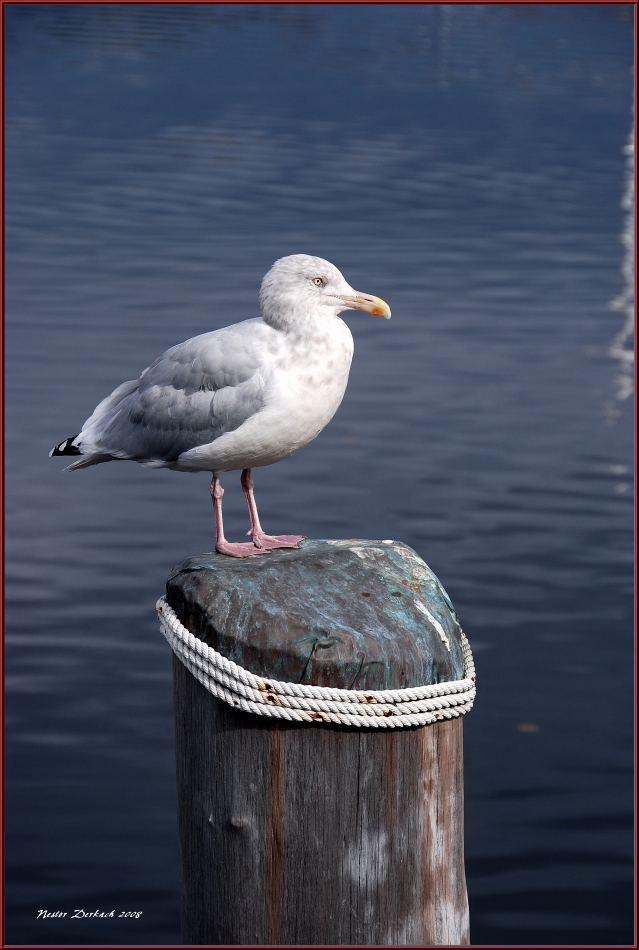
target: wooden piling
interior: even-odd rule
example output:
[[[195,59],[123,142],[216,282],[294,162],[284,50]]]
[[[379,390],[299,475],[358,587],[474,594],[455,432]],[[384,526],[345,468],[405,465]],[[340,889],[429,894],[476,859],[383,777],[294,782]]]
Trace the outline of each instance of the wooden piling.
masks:
[[[466,945],[470,941],[463,851],[463,784],[462,717],[398,730],[292,723],[242,712],[215,698],[174,656],[174,683],[183,943],[192,944]],[[309,684],[361,689],[392,689],[424,684],[425,669],[435,682],[461,678],[459,631],[449,600],[427,567],[405,546],[351,540],[347,542],[304,542],[299,551],[275,551],[263,558],[237,561],[214,554],[188,560],[173,572],[167,585],[167,600],[189,630],[255,674]],[[416,593],[437,621],[433,626],[415,606]]]

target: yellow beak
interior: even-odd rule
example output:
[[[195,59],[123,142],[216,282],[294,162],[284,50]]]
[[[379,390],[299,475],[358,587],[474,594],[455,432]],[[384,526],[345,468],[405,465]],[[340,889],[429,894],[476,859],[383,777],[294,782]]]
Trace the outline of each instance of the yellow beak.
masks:
[[[391,311],[388,305],[385,301],[378,297],[359,292],[355,292],[355,296],[340,296],[340,299],[347,305],[349,309],[354,309],[366,311],[374,315],[381,316],[389,320],[391,316]]]

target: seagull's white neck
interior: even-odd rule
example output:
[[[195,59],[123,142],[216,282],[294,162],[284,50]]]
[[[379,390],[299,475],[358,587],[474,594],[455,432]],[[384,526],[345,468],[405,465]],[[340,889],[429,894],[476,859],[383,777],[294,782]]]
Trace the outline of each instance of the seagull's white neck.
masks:
[[[276,309],[264,308],[262,315],[264,322],[275,329],[283,332],[295,339],[312,339],[324,336],[334,330],[336,326],[344,323],[338,317],[339,308],[331,305],[311,306],[306,303],[291,306],[281,305]]]

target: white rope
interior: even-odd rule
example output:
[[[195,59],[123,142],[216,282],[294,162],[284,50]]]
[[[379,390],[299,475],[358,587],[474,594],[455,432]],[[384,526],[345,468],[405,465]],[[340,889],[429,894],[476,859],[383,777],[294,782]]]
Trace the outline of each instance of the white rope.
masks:
[[[164,597],[160,597],[156,605],[161,630],[178,658],[211,693],[232,706],[254,714],[304,722],[328,722],[360,727],[393,728],[430,724],[440,720],[461,716],[472,708],[475,695],[475,670],[471,650],[462,630],[461,637],[464,662],[464,679],[405,689],[366,691],[310,686],[258,677],[224,657],[185,628]]]

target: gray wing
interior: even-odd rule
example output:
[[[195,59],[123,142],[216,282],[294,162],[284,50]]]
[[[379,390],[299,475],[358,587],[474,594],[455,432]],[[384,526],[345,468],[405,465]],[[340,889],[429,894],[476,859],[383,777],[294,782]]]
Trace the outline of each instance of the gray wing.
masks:
[[[204,334],[169,349],[143,372],[139,380],[124,383],[99,405],[85,424],[74,444],[98,460],[98,456],[169,464],[185,451],[210,443],[226,432],[233,431],[263,407],[265,384],[263,356],[260,345],[269,329],[259,318],[238,325]]]

